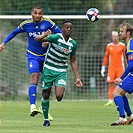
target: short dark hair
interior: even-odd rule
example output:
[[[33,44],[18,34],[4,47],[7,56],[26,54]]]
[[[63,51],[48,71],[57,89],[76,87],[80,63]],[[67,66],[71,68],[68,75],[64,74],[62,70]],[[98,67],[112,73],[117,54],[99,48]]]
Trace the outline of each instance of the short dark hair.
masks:
[[[62,22],[62,26],[66,23],[71,23],[71,24],[73,23],[69,20],[65,20]]]
[[[42,11],[43,13],[43,11],[42,7],[38,6],[36,6],[32,8],[31,12],[35,9],[41,9]]]

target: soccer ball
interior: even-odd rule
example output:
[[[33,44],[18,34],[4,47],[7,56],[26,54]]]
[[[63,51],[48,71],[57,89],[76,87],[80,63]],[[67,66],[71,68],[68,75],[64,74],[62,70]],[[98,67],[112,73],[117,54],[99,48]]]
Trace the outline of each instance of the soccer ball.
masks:
[[[86,15],[87,19],[91,21],[91,22],[95,22],[95,21],[99,20],[100,16],[100,13],[98,9],[94,8],[92,8],[88,9],[88,11],[86,13]]]

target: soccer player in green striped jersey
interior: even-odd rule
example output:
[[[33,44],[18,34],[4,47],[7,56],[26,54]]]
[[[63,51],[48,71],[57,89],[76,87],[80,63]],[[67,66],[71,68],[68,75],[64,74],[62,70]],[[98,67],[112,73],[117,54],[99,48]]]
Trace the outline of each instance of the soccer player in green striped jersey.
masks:
[[[62,100],[64,92],[65,92],[67,75],[67,68],[68,66],[67,59],[70,54],[70,63],[76,79],[75,84],[78,87],[82,87],[82,83],[80,79],[76,58],[76,55],[77,45],[76,41],[69,37],[72,31],[72,23],[68,20],[67,20],[62,23],[62,33],[56,34],[51,34],[46,37],[45,36],[44,34],[40,35],[35,38],[37,41],[41,41],[44,42],[43,45],[43,47],[49,45],[48,51],[47,52],[46,59],[44,65],[42,76],[42,85],[43,93],[42,102],[41,100],[43,111],[44,117],[44,121],[43,126],[50,126],[50,123],[48,117],[49,103],[49,99],[51,91],[51,88],[54,82],[55,89],[55,93],[57,101],[59,102]],[[51,44],[49,44],[45,42],[49,42]]]

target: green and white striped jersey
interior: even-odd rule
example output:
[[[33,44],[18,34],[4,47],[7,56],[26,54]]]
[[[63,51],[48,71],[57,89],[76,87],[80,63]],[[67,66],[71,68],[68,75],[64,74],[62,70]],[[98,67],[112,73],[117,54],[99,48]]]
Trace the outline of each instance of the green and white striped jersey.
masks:
[[[45,67],[52,70],[59,72],[66,72],[66,70],[68,66],[67,59],[70,53],[72,56],[76,56],[77,45],[76,41],[75,41],[71,38],[66,42],[62,34],[60,33],[57,34],[52,34],[46,37],[46,39],[49,43],[50,41],[49,47],[47,51],[46,58],[44,63],[44,67]]]

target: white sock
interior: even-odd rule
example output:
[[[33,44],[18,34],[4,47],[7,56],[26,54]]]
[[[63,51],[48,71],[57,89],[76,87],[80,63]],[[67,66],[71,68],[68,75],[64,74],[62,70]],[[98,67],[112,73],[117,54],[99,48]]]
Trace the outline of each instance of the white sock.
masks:
[[[42,110],[42,107],[41,104],[39,108]]]
[[[35,104],[31,104],[30,106],[30,110],[34,109],[35,108],[36,108]]]
[[[49,121],[49,119],[44,119],[44,121],[47,120],[45,121]]]

